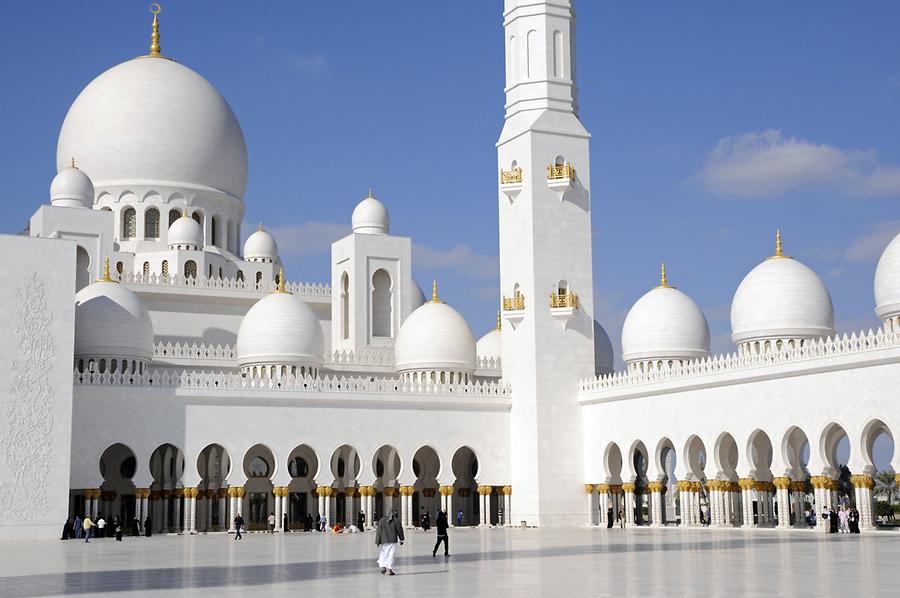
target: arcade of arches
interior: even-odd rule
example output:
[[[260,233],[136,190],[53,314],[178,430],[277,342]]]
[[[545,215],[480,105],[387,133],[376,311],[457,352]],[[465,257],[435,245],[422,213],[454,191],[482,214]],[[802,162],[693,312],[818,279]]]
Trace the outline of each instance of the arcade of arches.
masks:
[[[252,446],[238,463],[233,461],[225,448],[215,443],[206,447],[195,457],[200,480],[196,486],[183,487],[182,478],[188,462],[184,453],[175,445],[163,444],[154,450],[147,461],[152,480],[148,487],[136,487],[133,481],[141,458],[123,443],[110,445],[100,457],[99,472],[103,480],[100,487],[71,490],[70,514],[117,516],[127,523],[137,518],[144,527],[148,519],[153,533],[191,533],[233,530],[233,517],[240,512],[249,530],[268,529],[268,515],[275,514],[277,531],[305,529],[311,520],[324,513],[329,525],[355,523],[360,510],[366,515],[366,526],[394,508],[401,514],[404,527],[419,526],[421,515],[428,511],[433,521],[438,508],[446,510],[453,525],[472,526],[508,525],[512,487],[478,484],[478,456],[466,445],[456,450],[449,464],[443,466],[436,451],[427,445],[416,450],[412,462],[415,483],[401,484],[401,456],[395,448],[385,444],[368,459],[349,444],[338,447],[325,462],[311,446],[300,444],[280,459],[263,443]],[[282,472],[278,479],[290,479],[285,485],[275,485],[276,469]],[[361,477],[375,480],[368,484],[360,484]],[[237,485],[231,480],[244,480]]]
[[[875,474],[888,466],[876,467],[876,443],[891,458],[895,444],[891,431],[881,420],[871,420],[854,439],[837,423],[828,424],[811,444],[804,430],[794,425],[774,443],[765,431],[757,429],[740,445],[728,431],[716,437],[707,461],[707,447],[698,435],[693,435],[679,448],[667,437],[650,446],[639,440],[634,441],[624,453],[615,441],[607,444],[602,461],[606,476],[603,482],[586,484],[588,525],[619,525],[622,511],[625,526],[649,525],[658,527],[666,525],[726,527],[828,527],[821,515],[823,510],[842,505],[855,505],[860,514],[859,526],[863,529],[875,528],[874,498]]]

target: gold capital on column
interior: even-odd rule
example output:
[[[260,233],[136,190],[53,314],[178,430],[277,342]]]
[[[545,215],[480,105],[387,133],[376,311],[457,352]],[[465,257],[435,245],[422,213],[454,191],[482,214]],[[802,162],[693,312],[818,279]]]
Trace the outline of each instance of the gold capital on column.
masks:
[[[597,485],[597,489],[598,493],[605,494],[609,492],[610,490],[610,485],[608,484],[603,483]]]
[[[851,476],[851,482],[855,488],[865,488],[872,489],[875,487],[875,483],[873,477],[869,475],[865,474],[855,474]]]
[[[652,493],[658,493],[664,490],[665,486],[662,482],[658,481],[652,481],[647,484],[647,489]]]
[[[622,490],[627,493],[632,493],[634,492],[636,488],[636,484],[631,482],[627,482],[622,484]]]
[[[699,493],[701,491],[702,485],[700,481],[692,481],[690,491],[695,493]]]
[[[349,497],[353,497],[356,493],[357,489],[354,487],[348,487],[344,489],[345,496]]]
[[[483,496],[492,494],[493,488],[494,487],[487,485],[479,485],[477,489],[478,493]]]
[[[510,485],[505,485],[507,486],[503,486],[501,490],[503,495],[508,496],[512,494],[512,486]]]
[[[806,483],[803,481],[792,481],[790,486],[790,490],[796,492],[806,492]]]
[[[592,494],[594,490],[594,486],[591,484],[584,484],[584,489],[587,494]]]
[[[750,490],[754,489],[756,481],[752,478],[740,478],[738,483],[741,490]]]
[[[400,489],[400,494],[403,496],[411,496],[415,493],[415,489],[414,486],[401,486]]]
[[[818,489],[826,489],[830,488],[831,482],[831,478],[827,476],[812,476],[810,479],[811,484]]]
[[[394,487],[390,486],[383,488],[383,495],[388,497],[392,497],[396,495],[397,491],[398,490]]]
[[[773,483],[777,489],[790,489],[791,479],[788,477],[776,477],[773,479]]]

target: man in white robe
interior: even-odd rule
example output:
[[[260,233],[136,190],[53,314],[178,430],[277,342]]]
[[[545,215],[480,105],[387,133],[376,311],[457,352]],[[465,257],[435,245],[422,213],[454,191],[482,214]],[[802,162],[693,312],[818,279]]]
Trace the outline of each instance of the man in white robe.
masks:
[[[404,539],[403,529],[397,511],[393,510],[390,517],[382,517],[377,524],[375,537],[376,545],[379,548],[378,565],[381,569],[381,574],[395,575],[393,569],[393,565],[398,542],[402,546]]]

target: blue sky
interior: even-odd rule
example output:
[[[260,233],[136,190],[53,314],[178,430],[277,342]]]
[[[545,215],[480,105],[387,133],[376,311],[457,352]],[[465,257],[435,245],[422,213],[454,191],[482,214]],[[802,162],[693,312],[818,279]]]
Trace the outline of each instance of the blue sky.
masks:
[[[741,278],[773,250],[775,227],[782,228],[786,250],[822,275],[833,296],[840,331],[876,327],[871,281],[879,252],[900,228],[900,35],[900,3],[883,0],[860,4],[841,1],[746,3],[582,0],[578,5],[578,72],[582,121],[592,133],[594,260],[597,315],[617,344],[622,320],[631,304],[657,282],[659,261],[666,261],[671,282],[692,296],[707,314],[716,350],[730,350],[729,305]],[[503,55],[500,0],[345,2],[167,2],[161,15],[162,51],[207,77],[229,101],[242,124],[251,156],[246,223],[266,222],[274,230],[292,279],[326,281],[329,275],[329,243],[346,230],[353,207],[371,185],[391,211],[392,233],[411,236],[416,246],[414,274],[424,288],[436,275],[446,299],[466,316],[477,336],[494,325],[498,290],[495,142],[502,124]],[[46,195],[54,167],[56,137],[67,109],[82,87],[108,67],[147,51],[150,19],[145,2],[117,1],[82,3],[17,2],[5,6],[0,71],[6,92],[0,98],[4,135],[0,136],[0,158],[5,167],[3,232],[17,232]]]

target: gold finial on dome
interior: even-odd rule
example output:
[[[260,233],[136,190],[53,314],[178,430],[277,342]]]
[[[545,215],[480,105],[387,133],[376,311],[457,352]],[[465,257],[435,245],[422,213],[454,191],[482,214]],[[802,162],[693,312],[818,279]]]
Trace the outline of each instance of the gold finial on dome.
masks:
[[[103,273],[101,277],[95,280],[98,282],[117,282],[116,280],[112,279],[110,275],[109,262],[109,258],[106,256],[105,260]]]
[[[433,279],[432,299],[428,303],[444,303],[439,297],[438,290],[438,285],[436,279]]]
[[[263,224],[260,220],[258,230],[259,232],[263,232],[264,230]]]
[[[497,315],[497,319],[496,330],[500,331],[501,329],[501,312],[502,311],[498,310]]]
[[[775,253],[767,259],[777,259],[786,258],[790,259],[789,256],[784,255],[781,236],[780,229],[776,229],[776,242]]]
[[[72,156],[70,164],[70,168],[77,169],[74,156]]]
[[[187,218],[189,217],[188,212],[186,206],[182,208],[182,216],[183,218]]]
[[[154,3],[150,5],[150,11],[153,15],[152,29],[150,51],[148,55],[150,57],[162,57],[159,39],[160,41],[158,15],[161,11],[161,5],[158,3]]]
[[[284,271],[283,267],[280,267],[278,277],[278,283],[275,292],[278,293],[290,294],[290,292],[286,290],[285,282]]]
[[[655,288],[673,288],[668,283],[667,279],[667,275],[665,263],[664,262],[661,264],[660,275],[660,284]]]
[[[368,195],[367,198],[371,199],[375,199],[372,187],[369,187],[368,191]]]

